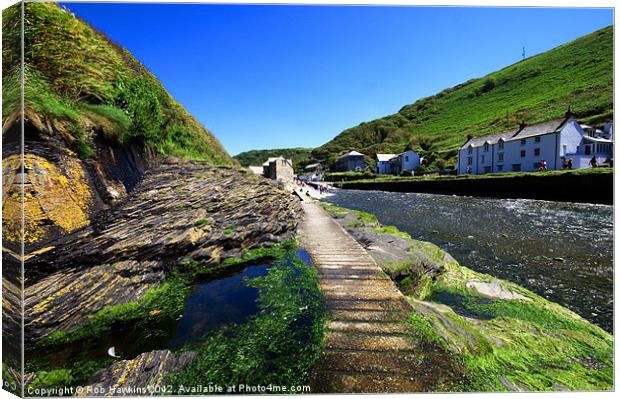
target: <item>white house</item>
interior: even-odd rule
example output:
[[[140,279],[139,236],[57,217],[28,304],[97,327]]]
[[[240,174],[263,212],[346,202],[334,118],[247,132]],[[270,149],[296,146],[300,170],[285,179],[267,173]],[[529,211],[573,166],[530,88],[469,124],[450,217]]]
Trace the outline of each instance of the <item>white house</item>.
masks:
[[[392,174],[397,175],[404,171],[413,171],[420,165],[420,157],[415,151],[409,150],[399,154],[377,154],[377,173],[382,174]]]
[[[479,174],[497,172],[520,171],[534,171],[539,169],[542,159],[546,162],[547,169],[562,169],[564,165],[564,159],[571,159],[573,168],[587,168],[592,157],[596,155],[599,165],[612,160],[613,156],[613,142],[612,138],[613,126],[609,124],[602,130],[595,129],[581,125],[572,117],[550,121],[529,126],[523,125],[516,129],[481,137],[471,138],[459,149],[458,158],[458,174],[468,173]]]

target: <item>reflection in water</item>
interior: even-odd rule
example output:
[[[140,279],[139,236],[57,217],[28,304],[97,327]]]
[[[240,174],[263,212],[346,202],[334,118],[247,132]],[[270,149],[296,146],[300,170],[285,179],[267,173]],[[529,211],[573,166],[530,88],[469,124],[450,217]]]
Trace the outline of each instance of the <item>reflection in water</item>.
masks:
[[[462,264],[472,269],[518,283],[544,297],[567,307],[610,332],[613,327],[613,206],[516,199],[494,199],[411,193],[392,193],[376,191],[338,190],[337,194],[326,201],[345,207],[372,213],[384,224],[394,225],[418,239],[433,242],[451,254]]]
[[[241,324],[258,311],[256,299],[258,294],[258,289],[245,284],[244,278],[253,278],[265,275],[269,271],[268,266],[250,266],[246,268],[239,274],[226,278],[209,282],[204,284],[197,285],[187,299],[182,317],[176,327],[175,335],[171,342],[171,347],[175,348],[187,343],[197,341],[209,333],[234,324]]]
[[[187,343],[193,343],[211,333],[233,327],[244,322],[258,311],[257,300],[259,290],[246,284],[247,280],[267,274],[270,265],[253,265],[242,269],[230,270],[229,274],[207,282],[194,285],[186,301],[183,314],[179,320],[169,324],[156,324],[147,329],[137,324],[121,330],[114,331],[102,336],[85,340],[62,347],[55,347],[44,352],[38,351],[29,355],[28,358],[39,358],[53,366],[59,367],[76,359],[87,359],[91,360],[108,359],[107,349],[114,346],[117,354],[124,359],[129,359],[147,351],[166,348],[177,349]]]

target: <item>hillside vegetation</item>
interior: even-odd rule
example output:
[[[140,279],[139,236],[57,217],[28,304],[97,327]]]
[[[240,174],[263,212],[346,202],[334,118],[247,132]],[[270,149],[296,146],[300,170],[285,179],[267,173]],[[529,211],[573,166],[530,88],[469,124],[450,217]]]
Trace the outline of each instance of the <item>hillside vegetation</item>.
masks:
[[[303,170],[303,167],[310,163],[312,148],[286,148],[282,149],[252,150],[237,154],[233,157],[243,166],[257,165],[258,167],[270,157],[274,157],[283,156],[288,159],[292,160],[295,170]]]
[[[332,162],[335,157],[349,150],[353,149],[371,156],[380,152],[395,153],[410,148],[424,151],[426,166],[433,164],[440,168],[448,162],[454,162],[457,149],[466,139],[468,135],[478,136],[513,128],[520,122],[534,123],[563,117],[570,104],[572,112],[581,120],[595,124],[610,121],[613,117],[613,27],[610,26],[543,53],[529,58],[479,79],[473,79],[429,97],[420,99],[413,104],[405,106],[397,113],[350,128],[342,132],[331,141],[314,150],[312,154],[315,158]]]
[[[140,143],[162,154],[209,161],[213,164],[230,165],[235,163],[215,137],[173,99],[156,77],[151,73],[125,49],[54,3],[26,3],[24,16],[25,66],[25,113],[28,120],[41,130],[60,136],[83,158],[94,157],[94,140],[101,139],[105,142],[119,144]],[[18,119],[20,102],[20,61],[19,57],[20,39],[20,6],[16,5],[3,11],[3,124]]]

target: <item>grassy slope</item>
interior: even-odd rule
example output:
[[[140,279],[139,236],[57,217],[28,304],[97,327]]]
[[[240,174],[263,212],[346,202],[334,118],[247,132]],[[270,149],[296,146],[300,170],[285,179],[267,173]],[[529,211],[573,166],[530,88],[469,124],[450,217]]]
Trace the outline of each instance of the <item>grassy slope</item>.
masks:
[[[25,7],[25,105],[27,117],[40,128],[47,128],[60,136],[84,158],[94,155],[92,143],[96,136],[111,142],[121,143],[138,142],[155,149],[161,154],[208,160],[215,164],[231,165],[235,163],[215,137],[171,97],[156,77],[152,74],[126,50],[54,3],[27,3]],[[3,11],[3,123],[19,110],[19,56],[15,49],[19,49],[19,4]]]
[[[570,103],[577,117],[587,122],[596,123],[610,121],[613,116],[613,27],[610,26],[546,52],[517,63],[479,79],[474,79],[403,107],[398,113],[347,129],[331,141],[312,151],[315,157],[321,159],[331,159],[345,151],[354,149],[371,156],[378,152],[398,152],[408,147],[419,149],[421,143],[430,145],[430,149],[439,153],[443,159],[453,160],[457,149],[466,139],[469,134],[478,136],[515,127],[520,119],[532,123],[563,117]]]
[[[292,160],[294,167],[304,166],[310,163],[312,148],[285,148],[281,149],[252,150],[243,152],[236,155],[233,157],[243,166],[255,165],[259,166],[270,157],[284,156],[284,157]]]
[[[409,261],[399,264],[384,264],[380,265],[388,275],[399,275],[399,289],[405,283],[410,286],[408,299],[416,311],[410,317],[410,325],[416,333],[440,344],[447,350],[466,368],[469,382],[458,389],[465,391],[494,391],[517,390],[547,391],[562,390],[608,390],[613,388],[613,336],[565,308],[549,301],[511,282],[498,280],[504,290],[521,295],[524,299],[505,299],[484,297],[466,284],[473,281],[488,283],[494,280],[493,276],[476,272],[461,265],[434,244],[410,239],[409,251],[412,255],[412,263],[417,258],[438,266],[441,273],[431,278],[425,275],[419,276],[413,273],[403,280],[403,270],[414,270]],[[358,218],[345,227],[350,230],[366,229],[407,239],[408,235],[399,231],[395,226],[382,226],[374,216],[360,211],[353,211],[325,203],[321,203],[332,217],[341,218],[350,212]]]

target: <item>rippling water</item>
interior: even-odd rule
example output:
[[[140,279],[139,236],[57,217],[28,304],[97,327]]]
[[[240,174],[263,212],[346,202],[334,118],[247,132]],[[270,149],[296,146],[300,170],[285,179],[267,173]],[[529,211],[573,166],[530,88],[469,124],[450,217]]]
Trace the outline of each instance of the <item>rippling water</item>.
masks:
[[[418,239],[433,242],[448,252],[462,264],[475,270],[515,282],[554,302],[560,303],[610,332],[613,328],[613,207],[604,205],[569,203],[516,199],[494,199],[411,193],[398,193],[375,191],[339,190],[328,201],[337,205],[374,214],[383,224],[394,225]]]

